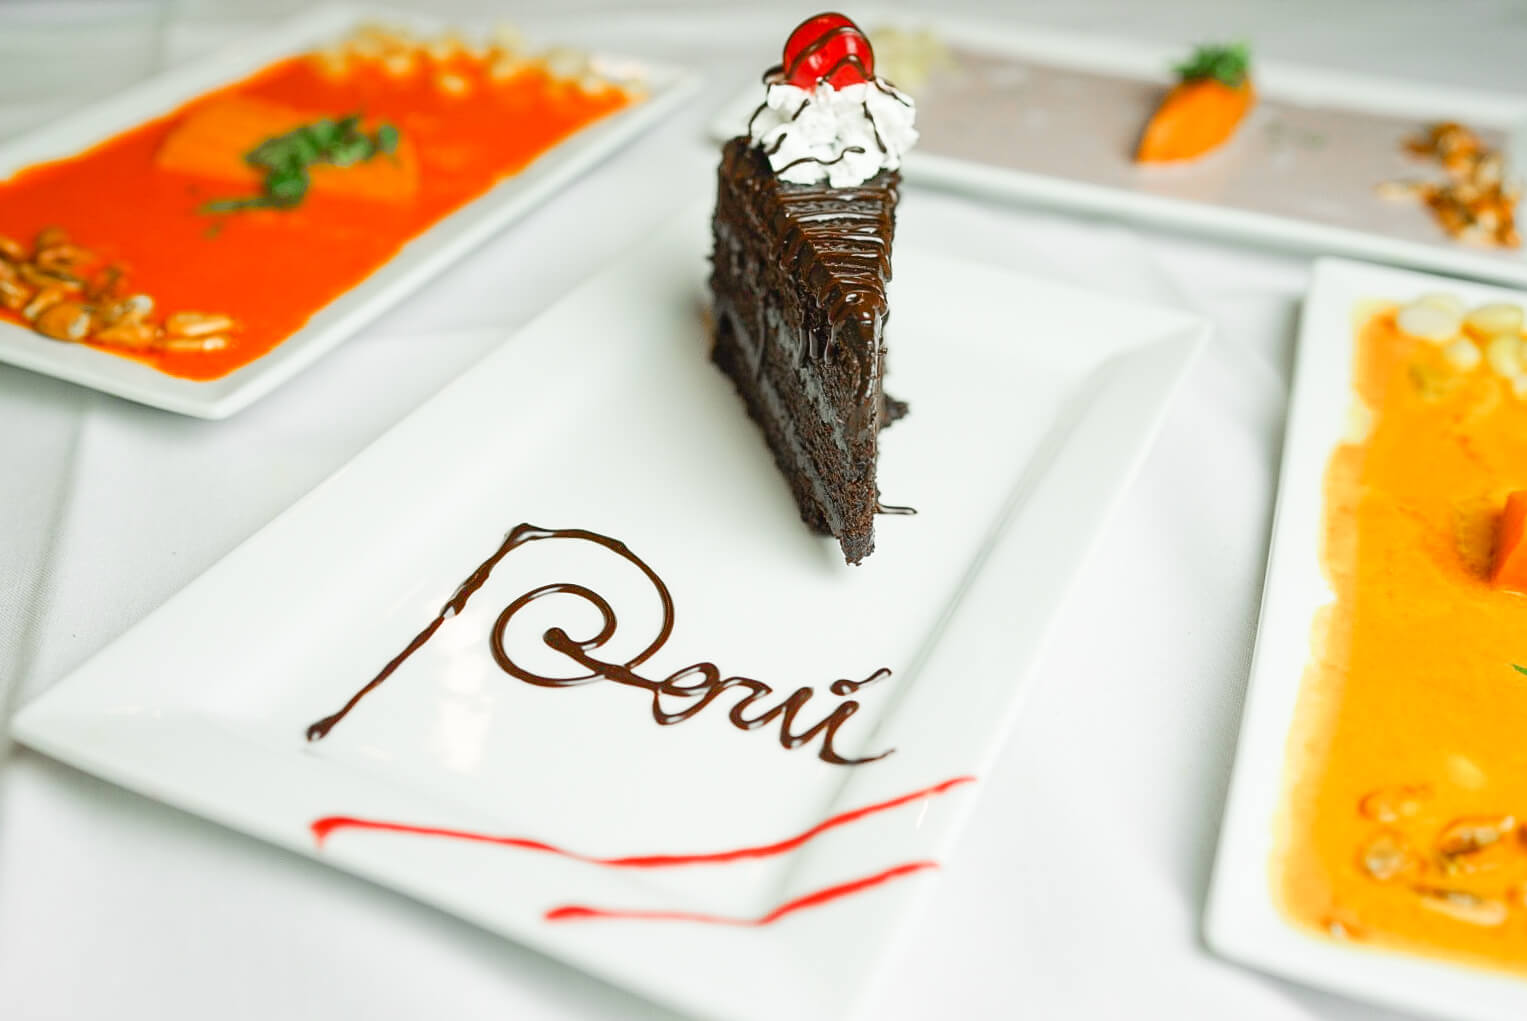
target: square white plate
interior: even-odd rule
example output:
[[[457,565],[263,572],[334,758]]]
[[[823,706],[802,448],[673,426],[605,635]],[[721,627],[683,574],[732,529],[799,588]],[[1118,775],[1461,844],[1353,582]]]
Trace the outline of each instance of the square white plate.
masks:
[[[846,567],[834,541],[810,533],[729,380],[709,362],[703,283],[708,203],[576,290],[168,603],[20,714],[15,735],[35,748],[143,793],[367,877],[690,1012],[729,1018],[840,1018],[854,1010],[893,937],[922,898],[1015,714],[1058,604],[1146,449],[1207,328],[1197,319],[902,248],[896,254],[889,381],[912,411],[883,437],[879,479],[888,500],[917,505],[918,515],[880,518],[877,551],[859,568]],[[671,637],[639,671],[653,679],[706,660],[786,692],[814,688],[793,732],[847,703],[826,689],[834,680],[894,671],[855,696],[862,707],[834,739],[844,756],[896,751],[867,765],[835,765],[818,758],[821,739],[787,751],[775,723],[747,733],[726,722],[733,694],[681,724],[657,726],[649,692],[609,682],[562,689],[523,683],[497,667],[489,644],[499,613],[535,585],[578,581],[607,598],[619,622],[610,646],[630,658],[658,633],[662,617],[652,584],[613,551],[568,538],[514,548],[469,600],[322,742],[306,743],[305,728],[338,707],[430,624],[463,582],[521,522],[594,531],[625,542],[671,589],[675,622]],[[591,857],[702,853],[781,842],[842,813],[970,777],[947,789],[746,860],[665,868],[617,868],[514,846],[411,834],[340,830],[318,848],[309,825],[330,814],[538,839]],[[547,911],[568,904],[756,919],[795,899],[910,865],[918,870],[763,927],[666,920],[547,920]],[[599,623],[589,601],[571,595],[536,604],[505,641],[515,660],[565,676],[568,663],[535,637],[558,625],[580,639]],[[693,704],[670,694],[667,710]]]
[[[1449,291],[1471,304],[1499,301],[1527,304],[1527,293],[1334,259],[1321,259],[1304,307],[1262,610],[1238,748],[1205,919],[1207,940],[1218,953],[1258,968],[1409,1011],[1423,1011],[1452,1018],[1518,1020],[1527,1016],[1527,983],[1503,974],[1381,949],[1338,943],[1305,931],[1286,920],[1273,901],[1275,827],[1286,791],[1285,755],[1301,682],[1309,658],[1311,626],[1317,609],[1335,599],[1319,565],[1319,539],[1324,508],[1323,482],[1330,455],[1345,435],[1352,401],[1355,314],[1361,302],[1379,300],[1405,301],[1428,292]]]
[[[396,302],[665,116],[695,89],[698,79],[687,71],[606,55],[593,55],[594,69],[620,79],[641,81],[647,96],[628,108],[589,125],[412,240],[361,283],[333,300],[269,353],[221,378],[204,382],[171,377],[145,364],[88,347],[55,342],[8,322],[0,322],[0,360],[145,404],[200,418],[221,419],[238,412],[294,376]],[[0,145],[0,181],[33,164],[68,157],[218,87],[235,82],[280,59],[341,40],[362,23],[381,20],[426,32],[442,27],[437,22],[365,6],[324,5],[202,58],[175,68]]]
[[[950,48],[956,66],[935,73],[920,99],[919,127],[924,137],[905,159],[906,179],[971,195],[1109,215],[1170,229],[1305,252],[1351,256],[1490,280],[1527,284],[1527,251],[1473,248],[1448,239],[1419,203],[1385,201],[1374,192],[1381,180],[1441,176],[1437,168],[1403,157],[1401,139],[1431,121],[1454,120],[1500,133],[1509,164],[1519,174],[1527,169],[1527,97],[1298,66],[1260,59],[1251,40],[1259,102],[1232,142],[1202,160],[1183,166],[1138,168],[1130,152],[1171,70],[1192,48],[1193,39],[1171,47],[1083,33],[938,16],[908,26],[929,29]],[[1071,82],[1048,85],[1030,78],[1047,67],[1148,86],[1108,102]],[[722,110],[711,127],[717,139],[740,134],[762,98],[762,86],[752,86]],[[1393,125],[1364,121],[1359,138],[1328,138],[1327,114],[1365,114]],[[858,19],[870,33],[906,19],[870,13]],[[760,46],[760,70],[778,58],[765,46]],[[1043,147],[1020,144],[1024,137],[1044,139]]]

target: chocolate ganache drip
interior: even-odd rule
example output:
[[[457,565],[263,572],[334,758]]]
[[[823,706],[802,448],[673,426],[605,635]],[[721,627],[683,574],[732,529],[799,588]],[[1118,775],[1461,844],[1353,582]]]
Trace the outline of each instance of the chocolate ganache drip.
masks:
[[[675,725],[693,717],[731,691],[742,693],[726,714],[732,725],[745,732],[777,724],[780,745],[793,750],[818,740],[817,757],[831,764],[854,765],[875,761],[892,753],[890,749],[875,755],[848,758],[838,751],[834,742],[840,728],[859,711],[860,704],[849,697],[863,687],[892,675],[884,667],[859,680],[839,679],[829,685],[829,694],[842,700],[812,724],[797,727],[797,721],[816,697],[815,689],[803,685],[780,698],[768,683],[744,676],[724,676],[715,663],[701,661],[660,678],[645,676],[637,670],[667,643],[673,631],[675,608],[671,592],[655,571],[618,540],[583,529],[545,529],[523,523],[512,530],[497,551],[473,571],[425,628],[337,711],[307,727],[308,741],[321,740],[450,620],[460,615],[473,595],[487,582],[495,567],[514,550],[529,543],[548,540],[571,540],[593,543],[613,553],[641,571],[656,592],[662,608],[662,619],[655,637],[637,654],[619,662],[606,661],[597,654],[615,635],[620,624],[611,603],[591,587],[572,582],[557,582],[536,587],[516,597],[499,613],[486,638],[494,662],[509,676],[538,687],[565,688],[605,681],[649,693],[652,718],[661,726]],[[570,676],[551,676],[526,667],[510,651],[506,636],[516,616],[531,604],[552,595],[573,596],[594,608],[602,622],[595,635],[576,639],[560,626],[546,629],[541,641],[582,670]]]

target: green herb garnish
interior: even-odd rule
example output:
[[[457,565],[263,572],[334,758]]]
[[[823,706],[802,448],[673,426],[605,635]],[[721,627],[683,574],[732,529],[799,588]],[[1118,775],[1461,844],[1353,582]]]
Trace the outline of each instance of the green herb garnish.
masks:
[[[1187,61],[1174,66],[1174,71],[1185,81],[1214,79],[1232,88],[1240,87],[1246,78],[1250,63],[1249,45],[1243,41],[1224,45],[1210,44],[1197,46]]]
[[[376,147],[378,152],[389,155],[394,154],[401,139],[400,133],[397,128],[389,123],[384,123],[378,127],[375,137]]]
[[[303,202],[309,187],[309,169],[315,165],[326,164],[343,167],[363,162],[379,154],[390,155],[396,151],[402,135],[391,123],[382,123],[371,136],[360,130],[360,115],[350,115],[337,120],[325,118],[265,140],[244,156],[245,162],[265,174],[260,195],[215,200],[202,205],[203,213],[223,213],[255,208],[287,209]]]
[[[1527,667],[1515,664],[1512,664],[1513,669],[1522,674],[1527,675]]]

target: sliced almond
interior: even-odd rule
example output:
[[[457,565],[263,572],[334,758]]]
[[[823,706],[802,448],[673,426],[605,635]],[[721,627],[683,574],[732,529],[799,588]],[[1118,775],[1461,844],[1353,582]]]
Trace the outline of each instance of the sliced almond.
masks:
[[[433,60],[440,62],[446,62],[460,54],[469,52],[470,48],[459,34],[447,31],[426,41],[423,46],[425,53]]]
[[[468,94],[471,90],[471,81],[464,75],[454,72],[447,71],[436,75],[434,81],[436,88],[441,92],[449,96],[460,97]]]
[[[161,349],[167,352],[178,353],[209,352],[225,349],[231,341],[226,335],[209,335],[196,337],[178,336],[166,336],[160,342]]]
[[[506,54],[498,57],[488,66],[488,77],[495,82],[505,82],[531,69],[534,65],[527,60],[515,55]]]
[[[590,62],[588,54],[583,51],[567,47],[554,47],[539,55],[538,60],[548,73],[558,78],[577,79],[590,71]]]
[[[400,49],[387,53],[381,60],[384,71],[390,76],[400,78],[409,76],[415,71],[418,65],[417,55],[412,50]]]
[[[1390,785],[1373,790],[1362,798],[1359,804],[1360,813],[1370,819],[1383,823],[1394,823],[1417,815],[1431,795],[1431,789],[1425,785]]]
[[[125,321],[117,323],[99,331],[91,339],[98,342],[120,347],[138,350],[150,348],[159,340],[160,330],[152,324],[135,321]]]
[[[1463,300],[1456,295],[1449,292],[1429,292],[1414,299],[1413,304],[1425,305],[1462,317],[1466,311],[1466,306]]]
[[[131,323],[144,323],[155,307],[153,299],[146,294],[134,294],[107,307],[99,317],[106,326]]]
[[[1456,819],[1447,825],[1437,838],[1437,849],[1440,854],[1451,857],[1476,853],[1503,840],[1516,829],[1516,821],[1512,815],[1495,816],[1473,816]]]
[[[17,280],[0,279],[0,308],[15,312],[21,312],[31,300],[35,292],[30,286]]]
[[[1464,923],[1485,927],[1499,926],[1507,920],[1509,909],[1505,901],[1493,898],[1482,897],[1465,891],[1437,888],[1417,887],[1423,907]]]
[[[1461,312],[1455,312],[1417,301],[1402,307],[1396,317],[1396,324],[1405,333],[1411,336],[1437,343],[1449,341],[1459,333],[1463,321]]]
[[[1524,321],[1524,314],[1521,306],[1510,303],[1491,303],[1476,307],[1467,314],[1464,321],[1466,327],[1475,335],[1482,338],[1494,336],[1503,333],[1521,333]]]
[[[235,328],[235,321],[227,315],[192,312],[174,312],[165,319],[165,330],[172,336],[194,338],[229,332]]]
[[[34,256],[33,264],[44,272],[66,275],[74,275],[80,267],[96,260],[96,255],[74,244],[66,242],[41,250]]]
[[[81,292],[84,288],[84,281],[69,273],[61,271],[46,271],[30,263],[24,263],[18,266],[18,272],[24,280],[36,287],[47,289],[59,289],[73,293]]]
[[[1371,838],[1360,853],[1359,862],[1365,874],[1378,881],[1385,882],[1417,870],[1421,862],[1398,833],[1384,831]]]
[[[521,53],[525,50],[526,42],[523,33],[511,23],[501,22],[494,26],[491,35],[491,46],[503,55],[511,55]]]
[[[313,53],[313,58],[324,76],[332,79],[344,77],[349,70],[350,60],[350,51],[346,48],[333,47],[320,50]]]
[[[34,319],[33,325],[38,332],[53,339],[71,342],[81,341],[88,335],[91,324],[91,316],[89,310],[79,303],[71,301],[61,301],[50,306]]]
[[[1468,372],[1480,365],[1483,357],[1477,346],[1468,338],[1459,336],[1447,343],[1443,349],[1443,355],[1449,364],[1460,371]]]
[[[22,310],[23,317],[34,321],[50,308],[70,297],[68,292],[58,288],[43,288],[36,292],[30,301]]]
[[[1522,374],[1524,367],[1522,357],[1522,340],[1518,334],[1505,333],[1494,336],[1487,341],[1484,353],[1486,361],[1495,373],[1508,380]]]

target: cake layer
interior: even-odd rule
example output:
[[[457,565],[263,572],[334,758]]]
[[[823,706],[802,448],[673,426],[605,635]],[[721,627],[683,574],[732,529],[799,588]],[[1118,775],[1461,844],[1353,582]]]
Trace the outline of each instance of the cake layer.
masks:
[[[897,175],[888,171],[860,186],[845,188],[781,183],[760,151],[738,138],[726,146],[719,177],[712,284],[717,325],[716,363],[733,378],[752,416],[758,421],[810,527],[836,535],[849,562],[856,563],[873,550],[873,520],[878,504],[875,471],[879,429],[905,407],[888,404],[882,389],[884,350],[882,342]]]

